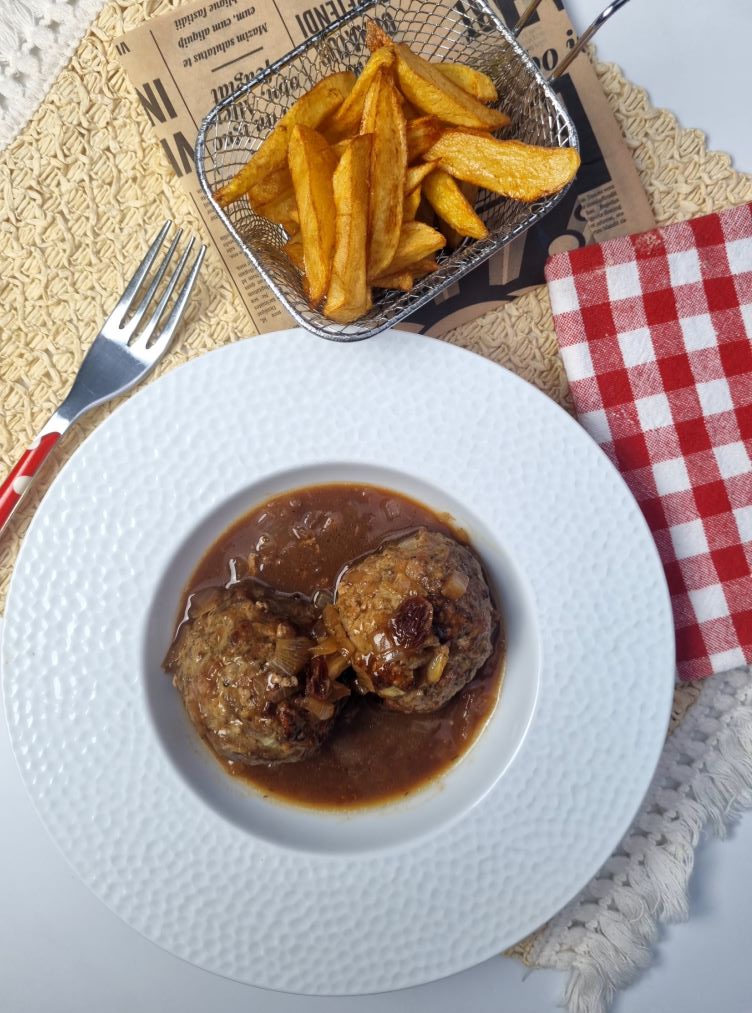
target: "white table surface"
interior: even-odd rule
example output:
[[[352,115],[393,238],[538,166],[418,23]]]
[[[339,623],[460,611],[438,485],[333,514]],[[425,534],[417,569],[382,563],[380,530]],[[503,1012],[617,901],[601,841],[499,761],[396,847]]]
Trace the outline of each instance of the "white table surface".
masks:
[[[555,1013],[565,979],[558,972],[536,972],[524,979],[524,969],[515,961],[498,958],[441,982],[397,993],[353,999],[313,999],[268,992],[224,980],[189,965],[156,948],[122,923],[81,885],[45,833],[24,792],[11,752],[4,721],[0,727],[0,808],[3,828],[0,858],[0,1008],[5,1013],[206,1013],[217,1009],[269,1013],[455,1013],[460,1008],[482,1013]],[[712,4],[695,0],[634,0],[603,29],[598,41],[601,56],[619,63],[629,77],[647,87],[654,104],[672,109],[684,126],[703,129],[711,147],[730,152],[739,171],[752,171],[752,132],[749,128],[748,95],[752,81],[748,48],[752,32],[752,5],[744,0],[717,0]],[[752,816],[746,816],[727,842],[704,841],[698,850],[691,891],[691,922],[663,931],[654,967],[619,998],[612,1013],[706,1013],[711,1008],[727,1013],[748,1013],[752,1008],[752,977],[747,944],[752,896],[749,856],[752,852]],[[605,0],[570,0],[569,9],[580,30],[597,14]]]

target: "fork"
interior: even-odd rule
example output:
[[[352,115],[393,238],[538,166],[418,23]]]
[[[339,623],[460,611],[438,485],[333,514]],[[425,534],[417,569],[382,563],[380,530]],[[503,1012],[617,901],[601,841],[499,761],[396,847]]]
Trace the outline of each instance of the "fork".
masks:
[[[0,487],[0,529],[1,533],[42,464],[65,431],[90,409],[119,395],[136,385],[147,375],[166,352],[185,309],[203,260],[206,247],[201,246],[168,314],[166,310],[190,256],[195,240],[191,238],[167,280],[152,312],[146,316],[171,263],[183,231],[179,228],[152,278],[148,277],[172,224],[168,219],[162,227],[112,312],[105,321],[83,361],[69,393],[12,470]]]

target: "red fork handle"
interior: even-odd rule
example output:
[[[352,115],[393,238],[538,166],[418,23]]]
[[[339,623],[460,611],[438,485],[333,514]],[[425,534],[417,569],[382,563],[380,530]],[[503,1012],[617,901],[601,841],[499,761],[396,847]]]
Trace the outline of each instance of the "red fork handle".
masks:
[[[3,531],[19,502],[44,461],[62,435],[60,432],[46,432],[25,452],[0,487],[0,534]]]

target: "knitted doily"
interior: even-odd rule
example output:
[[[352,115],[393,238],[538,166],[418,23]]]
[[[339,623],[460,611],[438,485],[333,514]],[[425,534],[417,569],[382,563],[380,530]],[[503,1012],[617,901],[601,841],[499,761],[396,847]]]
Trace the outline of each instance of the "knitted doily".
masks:
[[[88,346],[143,251],[145,241],[167,216],[198,232],[201,222],[167,164],[117,60],[111,40],[147,18],[175,6],[174,0],[116,0],[102,9],[23,132],[0,155],[0,193],[7,212],[0,224],[0,333],[3,367],[0,379],[0,472],[6,473],[64,395]],[[658,919],[682,916],[696,835],[709,820],[721,829],[730,808],[750,801],[752,702],[749,673],[736,673],[677,690],[674,728],[649,797],[621,848],[579,898],[514,952],[535,966],[556,966],[571,971],[567,999],[573,1013],[603,1011],[614,989],[622,986],[648,961]],[[652,108],[645,93],[626,81],[614,65],[598,65],[598,73],[630,147],[660,225],[752,199],[752,178],[735,173],[726,155],[707,152],[701,132],[680,129],[672,115]],[[452,332],[447,339],[505,365],[569,408],[566,380],[557,349],[546,291],[543,287]],[[214,250],[210,249],[177,345],[156,375],[198,354],[251,333],[250,322]],[[37,505],[63,461],[114,406],[97,408],[65,436],[0,542],[0,609],[21,538]],[[0,79],[0,139],[16,127],[8,116],[9,87],[33,88],[35,49],[41,14],[61,25],[61,10],[86,4],[19,3],[38,19],[19,43],[18,64]],[[13,19],[0,16],[0,39]]]
[[[71,56],[84,30],[102,5],[101,0],[67,0],[63,3],[52,0],[5,0],[0,5],[0,148],[4,147],[26,122],[44,97],[51,82]]]

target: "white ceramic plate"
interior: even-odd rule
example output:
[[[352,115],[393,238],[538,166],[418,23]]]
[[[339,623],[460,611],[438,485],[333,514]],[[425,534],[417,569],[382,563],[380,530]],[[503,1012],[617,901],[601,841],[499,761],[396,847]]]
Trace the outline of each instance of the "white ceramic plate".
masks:
[[[520,939],[551,916],[592,876],[618,842],[644,795],[659,755],[670,711],[674,663],[669,601],[656,550],[636,504],[604,455],[574,421],[535,389],[484,359],[427,338],[392,331],[360,345],[329,344],[292,330],[229,346],[176,370],[132,397],[74,454],[40,507],[18,558],[8,604],[3,650],[5,703],[13,746],[25,784],[46,826],[85,883],[124,920],[169,951],[215,972],[260,986],[317,994],[373,992],[415,985],[473,965]],[[391,486],[453,513],[484,555],[501,599],[509,637],[508,671],[500,703],[478,743],[444,779],[404,804],[342,816],[274,804],[227,777],[199,742],[159,664],[169,641],[179,592],[200,554],[231,520],[271,493],[311,482],[349,479]]]

